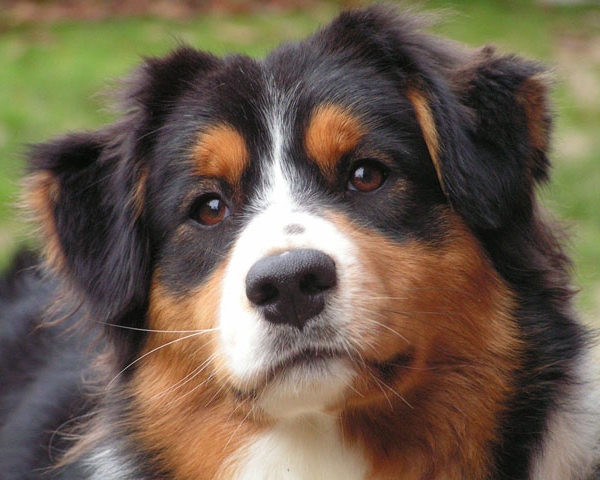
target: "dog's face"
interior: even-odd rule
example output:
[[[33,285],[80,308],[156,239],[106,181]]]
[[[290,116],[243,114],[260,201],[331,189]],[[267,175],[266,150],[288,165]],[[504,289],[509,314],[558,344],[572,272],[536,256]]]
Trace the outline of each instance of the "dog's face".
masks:
[[[187,301],[186,313],[149,316],[154,329],[214,330],[208,338],[200,336],[185,343],[208,344],[215,375],[222,376],[239,395],[255,397],[268,412],[293,415],[296,409],[323,409],[343,399],[360,372],[377,380],[413,363],[423,326],[406,329],[407,313],[439,309],[431,299],[439,265],[435,266],[459,222],[450,214],[412,106],[399,80],[389,79],[376,68],[356,62],[332,64],[331,57],[305,56],[289,69],[278,54],[261,63],[243,58],[233,59],[197,81],[194,88],[181,103],[186,115],[175,114],[167,129],[156,138],[161,149],[154,157],[145,186],[149,207],[149,224],[156,226],[156,257],[150,306],[167,301]]]
[[[473,397],[470,412],[483,426],[488,419],[475,403],[499,404],[509,391],[505,374],[519,345],[511,322],[512,296],[482,239],[531,214],[534,182],[545,177],[548,119],[539,67],[511,57],[499,57],[489,50],[457,53],[418,33],[409,23],[374,9],[357,14],[346,14],[307,41],[282,47],[262,61],[237,56],[220,59],[188,49],[146,63],[131,80],[124,97],[128,114],[121,121],[98,132],[70,136],[35,149],[30,201],[41,219],[51,263],[65,273],[85,296],[93,316],[124,327],[115,337],[124,365],[141,356],[131,367],[140,404],[157,406],[152,422],[165,422],[165,431],[187,416],[165,414],[172,404],[189,412],[227,403],[226,411],[278,419],[308,412],[343,412],[400,402],[412,409],[441,392],[452,392],[460,368],[476,364],[485,391]]]

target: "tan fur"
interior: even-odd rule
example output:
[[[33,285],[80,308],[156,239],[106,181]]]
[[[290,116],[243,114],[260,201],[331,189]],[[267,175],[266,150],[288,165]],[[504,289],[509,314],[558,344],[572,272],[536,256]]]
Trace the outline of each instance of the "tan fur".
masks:
[[[438,134],[433,115],[429,103],[423,93],[417,89],[413,88],[406,92],[408,99],[412,103],[417,120],[419,124],[439,181],[444,190],[444,185],[440,155],[441,151],[440,147]]]
[[[44,240],[45,253],[45,257],[49,265],[56,270],[62,270],[64,266],[64,258],[56,226],[54,215],[53,208],[57,201],[60,193],[60,186],[56,178],[49,171],[41,171],[31,175],[25,180],[24,189],[24,207],[33,217],[32,219],[39,227],[41,235]]]
[[[512,294],[492,267],[474,238],[456,215],[446,212],[448,235],[444,246],[434,248],[413,240],[399,245],[372,232],[357,229],[345,218],[337,215],[334,220],[359,246],[364,263],[363,292],[364,304],[356,322],[353,342],[362,352],[362,372],[344,406],[341,423],[349,441],[361,444],[370,457],[374,478],[413,480],[432,479],[447,480],[482,479],[491,465],[490,446],[497,439],[499,419],[514,388],[510,377],[518,367],[520,345],[511,312],[513,308]],[[400,356],[407,356],[396,367],[388,364],[382,372],[377,366]]]
[[[365,132],[365,128],[358,117],[351,113],[347,108],[331,104],[326,104],[318,107],[311,116],[305,136],[305,147],[310,159],[317,164],[325,177],[331,181],[336,175],[337,166],[343,155],[355,148]]]
[[[227,478],[225,460],[241,446],[247,444],[247,436],[257,429],[256,425],[246,420],[249,405],[236,403],[231,393],[215,376],[218,366],[213,357],[217,345],[216,332],[209,332],[184,339],[189,333],[151,333],[141,355],[147,355],[139,362],[131,389],[134,398],[135,414],[134,420],[139,441],[150,451],[155,452],[160,465],[173,473],[174,477],[181,480],[197,480]],[[152,287],[149,311],[150,328],[158,330],[209,330],[216,327],[216,306],[219,300],[223,268],[217,270],[207,282],[193,294],[181,298],[170,295],[155,279]]]
[[[525,80],[517,93],[517,101],[521,104],[524,109],[527,122],[527,130],[532,147],[537,150],[542,151],[547,151],[549,142],[550,128],[550,122],[548,116],[547,93],[547,82],[545,78],[540,75]]]
[[[243,173],[247,166],[250,159],[245,139],[239,131],[229,124],[219,123],[201,132],[192,152],[192,157],[195,163],[197,175],[223,179],[232,187],[239,186]]]
[[[132,204],[135,215],[139,218],[143,215],[146,198],[147,183],[149,172],[149,168],[146,166],[144,166],[141,171],[136,183],[135,188],[133,192]]]
[[[521,350],[512,314],[512,295],[462,221],[449,210],[444,212],[447,235],[442,245],[434,247],[413,240],[400,244],[355,227],[350,220],[337,214],[330,217],[359,247],[363,264],[361,300],[349,340],[362,357],[356,363],[359,374],[346,399],[330,413],[338,416],[347,442],[364,450],[372,466],[371,479],[456,480],[484,478],[491,464],[490,449],[498,434],[498,423],[515,386],[511,383]],[[251,399],[236,398],[226,385],[226,375],[216,357],[216,332],[209,332],[167,345],[186,333],[152,333],[143,351],[147,356],[139,363],[132,386],[139,440],[179,479],[228,479],[229,459],[236,458],[236,453],[268,425],[251,411]],[[150,327],[159,330],[203,330],[215,328],[224,266],[220,267],[198,291],[181,299],[170,294],[155,280],[150,301]]]

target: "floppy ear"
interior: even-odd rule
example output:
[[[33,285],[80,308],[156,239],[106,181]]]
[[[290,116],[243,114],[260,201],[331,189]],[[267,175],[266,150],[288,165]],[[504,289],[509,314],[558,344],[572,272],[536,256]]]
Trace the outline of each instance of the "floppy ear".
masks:
[[[499,56],[490,46],[474,52],[450,42],[422,32],[428,20],[399,14],[393,8],[373,6],[360,10],[347,12],[341,15],[317,38],[326,49],[350,52],[350,58],[363,58],[385,74],[397,70],[400,86],[412,103],[442,187],[454,209],[475,229],[497,229],[507,225],[517,217],[531,213],[535,183],[547,177],[549,164],[546,156],[551,125],[551,118],[547,102],[547,84],[544,68],[537,64],[512,56]]]
[[[547,179],[549,167],[547,155],[551,125],[551,118],[547,98],[548,83],[544,69],[540,65],[512,56],[498,56],[491,47],[485,47],[453,70],[449,91],[442,95],[434,88],[423,94],[412,92],[412,100],[442,186],[452,205],[473,227],[484,229],[502,228],[520,216],[530,216],[532,208],[535,184]],[[455,100],[448,99],[449,93]]]
[[[29,155],[33,173],[29,176],[26,202],[34,212],[43,232],[47,258],[51,266],[63,273],[86,298],[93,313],[100,315],[102,320],[123,316],[130,310],[144,302],[144,291],[148,282],[148,266],[147,241],[144,230],[143,213],[140,208],[143,203],[143,176],[130,159],[121,157],[117,151],[114,155],[108,153],[110,142],[108,131],[71,135],[34,147]]]
[[[32,148],[29,160],[30,175],[25,199],[41,226],[50,265],[61,272],[86,299],[86,305],[98,320],[122,321],[130,313],[144,308],[150,279],[151,258],[144,211],[146,182],[149,168],[147,159],[154,145],[156,132],[180,96],[199,73],[214,64],[215,58],[184,47],[164,59],[148,59],[129,81],[124,101],[127,112],[122,120],[101,130],[66,136]]]

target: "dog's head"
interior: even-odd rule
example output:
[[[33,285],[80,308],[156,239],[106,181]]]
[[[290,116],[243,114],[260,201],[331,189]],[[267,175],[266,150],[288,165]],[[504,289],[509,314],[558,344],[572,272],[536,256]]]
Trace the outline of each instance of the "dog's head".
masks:
[[[92,316],[107,323],[152,331],[118,336],[115,340],[127,357],[157,350],[136,364],[152,395],[170,391],[182,402],[211,391],[207,400],[229,396],[233,402],[250,403],[272,417],[369,405],[400,393],[410,402],[410,392],[456,366],[478,362],[482,383],[495,376],[499,384],[487,401],[504,395],[503,369],[509,369],[509,351],[518,349],[511,321],[512,295],[481,241],[482,236],[502,233],[532,215],[534,184],[546,177],[549,122],[542,69],[537,65],[487,49],[465,52],[419,32],[416,24],[385,9],[373,8],[345,14],[305,41],[283,46],[261,61],[239,56],[219,58],[184,47],[164,58],[148,60],[128,82],[123,119],[98,131],[71,135],[34,148],[29,199],[41,222],[52,266],[63,272],[85,299]]]

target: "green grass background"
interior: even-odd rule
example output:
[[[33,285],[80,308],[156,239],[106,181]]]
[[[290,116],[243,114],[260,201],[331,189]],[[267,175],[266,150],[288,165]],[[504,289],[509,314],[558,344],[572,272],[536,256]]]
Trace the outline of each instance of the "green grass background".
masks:
[[[37,21],[18,22],[3,13],[0,0],[0,265],[6,264],[11,254],[27,237],[30,230],[15,207],[23,165],[24,146],[69,131],[93,128],[112,119],[98,93],[110,86],[111,80],[126,75],[144,56],[164,54],[181,42],[220,54],[232,51],[261,56],[281,41],[302,37],[332,18],[340,8],[340,2],[313,2],[309,8],[255,9],[246,14],[204,13],[184,19],[174,20],[145,16],[88,21],[76,20],[46,21],[42,15]],[[597,5],[561,6],[529,0],[500,0],[474,1],[431,0],[419,4],[419,8],[441,10],[443,21],[435,28],[439,33],[474,46],[492,42],[504,50],[538,58],[554,67],[557,80],[554,102],[557,115],[553,159],[555,167],[553,183],[542,192],[546,205],[569,224],[572,235],[572,253],[576,263],[575,281],[582,289],[578,304],[589,319],[600,318],[600,9]]]

